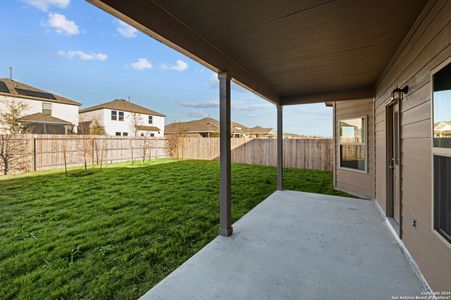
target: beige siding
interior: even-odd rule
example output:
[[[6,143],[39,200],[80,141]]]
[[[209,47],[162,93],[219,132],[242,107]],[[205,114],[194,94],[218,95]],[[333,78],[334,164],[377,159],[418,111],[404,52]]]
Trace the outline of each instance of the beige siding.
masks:
[[[375,186],[374,149],[374,129],[373,106],[373,99],[363,99],[361,100],[357,100],[336,102],[334,107],[335,123],[335,134],[339,133],[338,122],[343,119],[347,119],[357,117],[367,117],[367,151],[368,163],[367,172],[362,172],[344,169],[339,168],[339,157],[340,157],[338,141],[339,140],[337,136],[334,137],[337,144],[335,148],[335,162],[336,166],[335,179],[335,187],[339,189],[361,197],[373,199],[375,196]]]
[[[397,86],[409,85],[409,93],[401,104],[402,196],[402,239],[431,286],[436,291],[451,290],[451,249],[432,232],[432,191],[431,178],[432,174],[431,145],[431,85],[430,78],[431,70],[439,65],[451,56],[450,34],[451,26],[451,1],[438,0],[429,2],[404,40],[380,79],[376,87],[375,109],[376,196],[377,200],[384,210],[386,206],[386,163],[385,140],[385,106],[389,100],[391,91]],[[416,218],[417,222],[416,228],[411,225],[412,218]]]

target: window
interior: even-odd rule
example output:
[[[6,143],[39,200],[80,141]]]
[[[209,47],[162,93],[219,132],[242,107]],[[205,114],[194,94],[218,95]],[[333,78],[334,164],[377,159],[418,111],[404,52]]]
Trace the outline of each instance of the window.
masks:
[[[148,116],[148,124],[152,124],[153,122],[153,116]]]
[[[451,157],[449,157],[434,155],[434,229],[444,237],[447,241],[451,243],[451,187],[449,183],[451,179]]]
[[[124,121],[124,112],[119,111],[118,114],[118,120],[120,121]]]
[[[117,111],[112,110],[111,113],[111,120],[117,120]]]
[[[123,132],[122,136],[128,136],[128,133],[127,132]]]
[[[154,133],[150,133],[150,137],[155,137],[155,134]]]
[[[116,132],[115,135],[117,136],[121,136],[121,132]]]
[[[433,164],[433,198],[434,210],[433,227],[436,232],[447,241],[451,244],[451,187],[449,183],[451,179],[451,62],[434,74],[432,78],[433,82],[433,142],[432,146]]]
[[[42,105],[42,113],[46,115],[51,115],[52,113],[52,104],[48,102],[43,102]]]
[[[141,133],[140,136],[143,137],[145,136],[144,133]]]
[[[366,171],[366,117],[349,119],[339,121],[339,143],[340,159],[339,163],[341,168],[352,169],[362,171]]]

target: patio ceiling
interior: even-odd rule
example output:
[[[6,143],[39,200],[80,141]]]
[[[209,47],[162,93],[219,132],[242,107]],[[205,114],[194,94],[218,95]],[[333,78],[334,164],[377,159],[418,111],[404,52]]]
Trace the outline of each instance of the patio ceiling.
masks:
[[[114,0],[88,0],[88,1],[215,71],[227,71],[235,81],[271,101],[283,105],[363,98],[373,96],[374,87],[389,61],[426,3],[424,0],[269,0],[264,2],[257,0],[235,1],[187,0],[136,0],[132,1]]]

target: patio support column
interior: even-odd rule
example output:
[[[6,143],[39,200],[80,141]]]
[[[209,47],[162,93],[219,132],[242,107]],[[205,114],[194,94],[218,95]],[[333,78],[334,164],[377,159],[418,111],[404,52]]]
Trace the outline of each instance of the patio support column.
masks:
[[[282,105],[277,105],[277,189],[279,190],[283,190],[283,109]]]
[[[218,76],[219,81],[220,115],[220,223],[219,234],[223,236],[229,236],[233,233],[231,217],[231,100],[230,75],[226,73],[219,73]]]

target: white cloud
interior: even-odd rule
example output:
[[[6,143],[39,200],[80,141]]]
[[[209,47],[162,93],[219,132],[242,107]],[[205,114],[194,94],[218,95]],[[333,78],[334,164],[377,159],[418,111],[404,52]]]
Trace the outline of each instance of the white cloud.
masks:
[[[190,117],[197,118],[201,118],[210,117],[210,114],[205,111],[201,110],[194,110],[196,111],[192,111],[186,114]]]
[[[249,111],[260,110],[268,108],[272,106],[273,105],[267,102],[253,104],[249,104],[242,101],[233,101],[232,104],[232,109],[238,111]]]
[[[128,38],[134,38],[137,36],[138,30],[124,22],[120,20],[118,20],[116,29],[121,36]]]
[[[52,7],[56,7],[62,9],[67,8],[70,4],[70,0],[23,0],[25,3],[38,9],[43,11],[47,11]]]
[[[180,104],[185,107],[208,108],[212,108],[220,106],[218,100],[207,100],[205,101],[182,101]]]
[[[78,25],[73,21],[67,19],[65,15],[63,15],[56,13],[50,13],[49,12],[47,21],[45,25],[49,27],[54,29],[57,33],[69,36],[72,35],[78,35],[80,32]]]
[[[180,72],[185,71],[189,67],[187,63],[185,61],[181,60],[177,60],[175,65],[170,65],[162,64],[161,67],[162,70],[171,70]]]
[[[266,102],[262,103],[258,103],[250,104],[243,101],[235,100],[236,101],[232,101],[232,110],[239,111],[251,111],[260,110],[268,108],[272,106],[271,104]],[[181,105],[185,107],[206,108],[214,108],[219,107],[219,100],[215,99],[211,99],[213,100],[199,101],[184,101],[180,102]]]
[[[78,58],[83,61],[105,61],[108,57],[108,55],[101,53],[97,53],[89,52],[89,53],[79,50],[69,51],[65,51],[61,50],[56,53],[60,56],[62,56],[70,59],[77,58]]]
[[[138,58],[138,60],[130,65],[133,69],[138,70],[142,70],[149,69],[153,68],[153,66],[151,62],[146,58]]]

